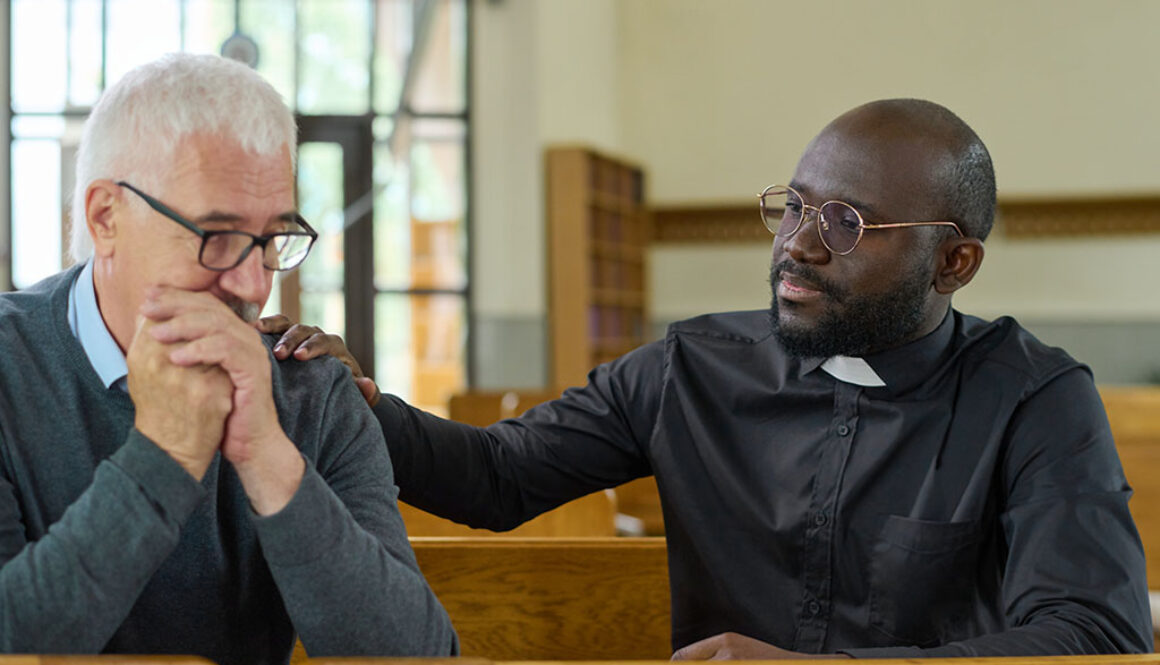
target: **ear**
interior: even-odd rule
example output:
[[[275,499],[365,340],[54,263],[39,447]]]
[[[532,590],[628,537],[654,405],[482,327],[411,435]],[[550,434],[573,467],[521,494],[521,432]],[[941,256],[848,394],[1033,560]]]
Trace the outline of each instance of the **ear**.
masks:
[[[937,250],[938,263],[934,281],[934,289],[941,294],[948,295],[963,287],[971,281],[981,265],[984,255],[984,245],[980,239],[956,237],[944,241]]]
[[[128,208],[122,196],[121,188],[111,180],[101,179],[91,182],[85,192],[85,212],[87,228],[94,245],[94,253],[98,256],[112,256],[118,231],[118,218]]]

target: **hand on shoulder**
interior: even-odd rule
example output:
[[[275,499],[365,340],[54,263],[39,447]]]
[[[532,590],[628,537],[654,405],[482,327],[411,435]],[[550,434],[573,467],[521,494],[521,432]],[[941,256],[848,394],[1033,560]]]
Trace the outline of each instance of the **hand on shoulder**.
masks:
[[[380,393],[374,381],[364,375],[360,365],[348,349],[340,336],[327,333],[315,326],[294,323],[286,316],[279,314],[260,319],[257,324],[257,329],[261,332],[271,334],[282,334],[274,349],[274,355],[279,361],[292,357],[297,360],[307,360],[327,355],[335,357],[350,369],[356,384],[369,406],[373,406],[380,400]]]

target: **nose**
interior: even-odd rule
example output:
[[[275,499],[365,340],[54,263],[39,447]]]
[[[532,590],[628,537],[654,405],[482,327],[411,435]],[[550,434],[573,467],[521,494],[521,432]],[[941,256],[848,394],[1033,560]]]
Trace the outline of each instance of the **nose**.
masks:
[[[263,253],[261,247],[254,247],[242,262],[233,268],[222,273],[218,283],[223,290],[248,303],[256,303],[260,308],[264,306],[271,290],[273,273],[262,266],[262,257]]]
[[[797,263],[826,264],[832,256],[821,240],[820,213],[817,209],[807,207],[803,212],[804,216],[797,232],[782,241],[782,250],[788,253]]]

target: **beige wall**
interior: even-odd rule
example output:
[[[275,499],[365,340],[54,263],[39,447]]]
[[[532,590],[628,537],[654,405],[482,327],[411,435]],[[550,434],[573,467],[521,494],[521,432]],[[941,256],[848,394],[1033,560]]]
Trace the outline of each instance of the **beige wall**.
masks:
[[[902,96],[925,97],[949,106],[977,130],[993,152],[1002,191],[1008,195],[1120,191],[1158,191],[1160,179],[1160,61],[1155,46],[1160,4],[1151,0],[969,0],[785,1],[779,0],[621,0],[620,13],[624,73],[619,82],[625,150],[648,161],[655,197],[664,201],[744,198],[790,173],[803,146],[825,122],[850,107],[871,99]]]
[[[993,152],[1002,197],[1121,193],[1160,194],[1160,58],[1155,51],[1155,26],[1160,25],[1160,3],[1149,0],[976,0],[960,2],[920,0],[835,1],[729,0],[503,0],[478,3],[476,78],[476,310],[481,313],[543,314],[542,176],[538,149],[546,141],[585,141],[630,157],[647,166],[653,202],[747,201],[767,183],[787,179],[805,142],[831,117],[865,100],[892,96],[919,96],[945,103],[975,127]],[[981,277],[956,300],[960,308],[987,316],[1005,313],[1041,320],[1160,320],[1160,236],[1053,241],[992,239]],[[659,248],[653,253],[653,314],[667,320],[710,310],[767,306],[768,247],[739,246],[697,249]],[[490,43],[500,59],[479,60]],[[512,251],[511,234],[528,241]],[[509,83],[501,95],[490,88]]]

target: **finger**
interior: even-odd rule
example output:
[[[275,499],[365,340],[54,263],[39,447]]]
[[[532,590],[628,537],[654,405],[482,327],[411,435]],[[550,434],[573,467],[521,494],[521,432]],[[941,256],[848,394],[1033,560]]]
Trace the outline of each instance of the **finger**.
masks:
[[[295,324],[285,331],[274,347],[274,354],[277,359],[283,360],[289,357],[308,339],[314,335],[322,333],[321,329],[316,327],[302,324]]]
[[[350,353],[340,336],[328,333],[318,332],[301,344],[294,352],[294,357],[299,360],[307,360],[328,355],[333,356],[349,368],[356,378],[364,376],[359,363]]]
[[[288,317],[282,314],[277,314],[260,318],[256,323],[256,327],[261,333],[272,334],[280,334],[284,333],[291,327],[292,323]]]
[[[139,314],[136,318],[136,326],[133,338],[126,352],[127,359],[131,357],[136,358],[143,357],[159,351],[162,347],[153,337],[151,333],[157,323]]]
[[[249,339],[237,335],[227,330],[220,330],[215,333],[169,347],[168,358],[173,364],[184,367],[199,365],[218,365],[234,378],[239,373],[250,373],[264,370],[268,375],[269,365],[265,349],[256,335]],[[251,330],[243,327],[247,331]]]
[[[356,384],[367,403],[369,407],[374,407],[378,402],[381,396],[376,384],[373,380],[367,377],[360,377],[355,380]]]
[[[708,638],[685,646],[675,651],[670,660],[711,660],[716,654],[717,650],[715,644],[714,638]]]
[[[149,330],[150,335],[156,340],[164,344],[169,344],[184,341],[189,341],[217,333],[223,330],[240,326],[252,335],[247,326],[234,316],[222,311],[199,311],[185,311],[163,321],[155,323]],[[233,334],[238,335],[240,331],[235,330]]]
[[[171,287],[151,286],[146,291],[146,297],[141,306],[140,313],[150,319],[157,321],[163,321],[186,311],[215,311],[219,310],[230,311],[228,306],[220,300],[207,292],[193,292]]]

